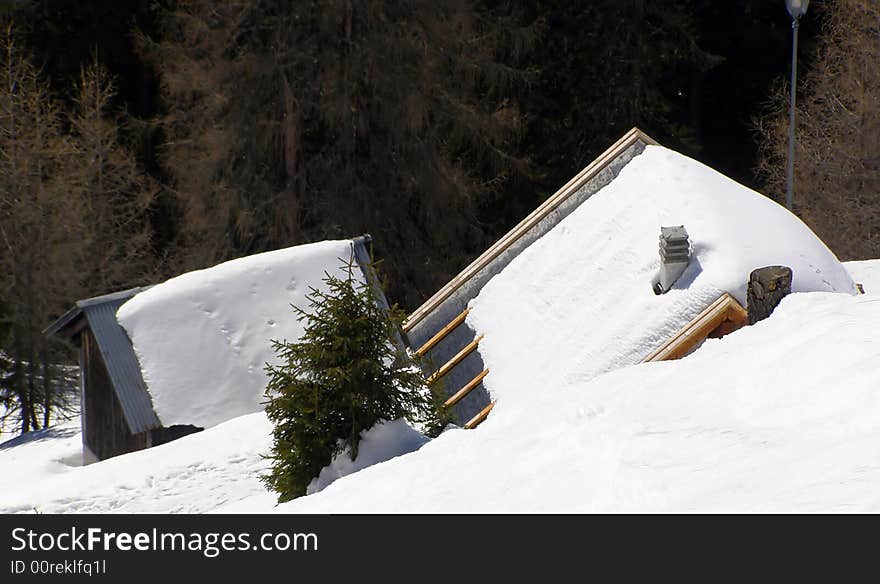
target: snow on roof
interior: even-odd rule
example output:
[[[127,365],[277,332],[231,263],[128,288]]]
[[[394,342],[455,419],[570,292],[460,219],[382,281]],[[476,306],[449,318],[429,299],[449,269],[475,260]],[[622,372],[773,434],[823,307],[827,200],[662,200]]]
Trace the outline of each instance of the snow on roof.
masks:
[[[262,412],[243,416],[173,442],[81,467],[82,453],[78,421],[0,444],[0,480],[0,513],[94,513],[303,512],[307,513],[458,512],[880,512],[878,449],[880,442],[880,345],[875,338],[880,322],[880,296],[809,293],[788,296],[770,318],[719,340],[711,339],[695,354],[678,361],[644,364],[562,386],[545,386],[530,404],[490,418],[475,431],[452,429],[413,452],[345,476],[317,494],[278,506],[258,479],[268,466],[263,456],[271,444],[271,425]],[[374,444],[383,452],[395,444]]]
[[[871,260],[863,260],[844,262],[844,265],[855,281],[862,284],[866,293],[875,294],[880,294],[880,259],[875,259]]]
[[[515,399],[525,404],[540,398],[549,389],[640,361],[726,291],[745,306],[749,272],[758,267],[780,264],[792,267],[794,292],[819,291],[855,293],[854,285],[845,268],[807,226],[781,206],[700,163],[663,147],[650,145],[623,168],[617,178],[586,201],[496,275],[471,302],[467,322],[477,333],[485,335],[478,349],[490,373],[483,382],[493,398],[499,401],[491,416],[502,415],[506,402]],[[659,270],[658,239],[661,226],[684,225],[690,235],[694,254],[688,269],[666,295],[654,295],[651,282]]]
[[[156,413],[164,426],[186,424],[208,427],[233,418],[262,410],[267,379],[264,367],[267,362],[277,363],[271,339],[294,341],[302,335],[303,327],[290,305],[308,309],[306,297],[311,287],[325,291],[325,272],[341,275],[339,270],[352,255],[352,240],[339,240],[314,243],[235,259],[207,269],[186,273],[142,292],[124,304],[117,312],[117,318],[131,339]],[[359,270],[355,276],[362,279],[363,275]]]
[[[880,375],[880,345],[874,341],[880,320],[879,297],[824,293],[801,293],[788,296],[770,318],[720,339],[710,339],[694,354],[677,361],[640,364],[593,378],[534,387],[529,402],[517,401],[497,416],[503,401],[477,430],[449,430],[417,451],[340,479],[319,493],[272,508],[273,501],[258,497],[218,511],[319,513],[674,512],[873,512],[880,510],[878,448],[880,437],[880,403],[876,381]],[[536,374],[551,370],[570,354],[565,351],[551,361],[530,361]]]

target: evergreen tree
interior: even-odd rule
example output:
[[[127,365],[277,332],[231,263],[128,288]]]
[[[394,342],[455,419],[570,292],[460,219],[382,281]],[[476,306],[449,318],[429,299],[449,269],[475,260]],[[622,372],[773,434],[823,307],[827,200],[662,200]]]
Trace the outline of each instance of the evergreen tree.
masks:
[[[439,406],[441,397],[429,390],[419,370],[392,340],[398,337],[404,314],[396,306],[387,311],[377,305],[371,288],[355,276],[356,264],[351,259],[343,269],[344,278],[326,274],[326,292],[313,289],[309,297],[309,310],[293,307],[305,325],[304,335],[296,342],[272,341],[281,364],[266,366],[270,377],[266,392],[268,418],[274,423],[271,472],[262,478],[265,484],[279,494],[279,503],[305,494],[309,484],[335,455],[347,449],[352,460],[356,459],[361,433],[382,420],[406,419],[431,431],[439,428],[443,421]]]
[[[116,83],[94,54],[91,64],[81,68],[71,111],[68,115],[74,164],[65,175],[65,183],[71,194],[85,202],[89,223],[88,236],[82,243],[90,262],[85,266],[90,294],[112,291],[146,282],[156,262],[153,256],[149,212],[157,197],[158,187],[142,169],[132,153],[124,144],[122,130],[128,120],[124,114],[115,110]]]
[[[667,2],[647,2],[643,0],[595,0],[591,2],[572,2],[564,0],[545,0],[536,6],[536,12],[547,20],[547,32],[532,55],[534,65],[539,71],[538,79],[529,94],[522,94],[522,109],[529,115],[524,141],[525,152],[536,172],[534,182],[543,197],[547,197],[633,126],[638,126],[665,145],[693,154],[699,151],[698,116],[694,116],[693,84],[721,60],[703,49],[695,18],[697,0],[671,0]]]
[[[303,242],[371,231],[384,244],[395,296],[413,307],[434,291],[491,242],[496,216],[486,210],[498,199],[504,185],[519,174],[520,161],[511,155],[520,130],[521,114],[510,96],[528,77],[513,64],[529,42],[529,28],[508,26],[511,18],[501,8],[479,9],[469,0],[409,0],[297,2],[278,0],[175,0],[158,12],[158,35],[139,38],[142,51],[161,75],[161,97],[167,113],[160,120],[164,141],[162,161],[182,211],[178,247],[182,268],[192,269],[233,257]]]
[[[46,409],[51,410],[55,402],[50,381],[58,377],[49,371],[59,354],[41,332],[48,316],[70,301],[70,291],[81,292],[82,279],[80,269],[86,259],[79,246],[85,235],[87,223],[81,198],[70,195],[63,175],[71,168],[72,148],[63,131],[61,110],[35,65],[21,48],[15,29],[9,24],[0,38],[0,247],[0,296],[4,305],[4,350],[11,366],[0,389],[4,401],[14,400],[22,432],[40,428],[39,418],[49,421]]]
[[[58,365],[70,357],[69,347],[42,334],[43,328],[75,299],[143,282],[152,262],[146,214],[155,192],[132,156],[120,143],[118,120],[111,107],[114,91],[111,79],[97,62],[83,70],[72,112],[67,112],[22,46],[15,28],[10,23],[0,36],[0,249],[0,351],[8,364],[0,364],[0,401],[12,402],[22,433],[50,424],[52,411],[69,411],[78,401],[67,371]]]

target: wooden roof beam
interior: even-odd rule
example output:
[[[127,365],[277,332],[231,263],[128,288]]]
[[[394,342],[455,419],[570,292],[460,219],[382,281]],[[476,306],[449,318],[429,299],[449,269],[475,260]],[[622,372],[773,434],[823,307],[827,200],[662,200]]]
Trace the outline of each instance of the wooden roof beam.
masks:
[[[748,312],[732,297],[726,292],[689,323],[644,359],[642,362],[649,362],[679,359],[687,354],[700,343],[710,336],[722,336],[740,328],[748,323]]]
[[[422,357],[432,348],[445,338],[449,334],[464,322],[470,310],[471,309],[467,308],[445,326],[435,335],[416,350],[416,355]]]

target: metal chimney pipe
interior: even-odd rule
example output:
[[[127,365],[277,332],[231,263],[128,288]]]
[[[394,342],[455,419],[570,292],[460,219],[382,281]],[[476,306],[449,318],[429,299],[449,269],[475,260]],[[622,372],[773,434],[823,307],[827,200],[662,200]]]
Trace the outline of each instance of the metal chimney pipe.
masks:
[[[680,277],[689,264],[691,255],[689,237],[685,227],[681,226],[661,227],[659,253],[661,262],[659,276],[654,286],[655,294],[662,294],[668,291]]]

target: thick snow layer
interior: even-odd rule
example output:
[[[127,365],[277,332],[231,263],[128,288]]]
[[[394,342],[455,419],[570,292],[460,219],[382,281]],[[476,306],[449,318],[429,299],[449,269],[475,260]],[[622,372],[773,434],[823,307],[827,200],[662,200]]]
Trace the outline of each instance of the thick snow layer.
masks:
[[[261,456],[269,451],[271,426],[262,412],[238,418],[167,444],[113,458],[81,467],[81,437],[77,423],[64,426],[34,440],[24,436],[25,443],[17,445],[0,444],[0,477],[12,476],[0,485],[0,513],[30,512],[59,513],[195,513],[209,511],[217,506],[265,492],[258,478],[265,470],[268,462]],[[27,473],[23,480],[14,479],[21,468]]]
[[[880,512],[880,345],[875,334],[880,324],[880,296],[813,293],[789,295],[770,319],[717,340],[708,340],[698,351],[679,361],[642,364],[565,385],[536,387],[529,402],[494,411],[477,430],[450,430],[413,453],[342,478],[319,493],[281,505],[278,511],[311,513],[384,512],[788,512]],[[233,508],[241,513],[270,511],[260,498],[241,501]]]
[[[308,309],[306,297],[312,288],[326,291],[325,272],[340,276],[339,267],[352,256],[351,241],[343,240],[321,242],[235,259],[208,269],[186,273],[142,292],[124,304],[117,312],[117,318],[131,338],[157,414],[164,425],[185,424],[208,427],[233,418],[262,410],[267,379],[264,367],[267,362],[278,363],[270,340],[297,340],[304,330],[290,304]]]
[[[389,422],[384,421],[361,433],[361,440],[358,445],[358,455],[353,461],[347,448],[333,459],[330,465],[323,468],[319,474],[307,488],[307,493],[311,494],[322,490],[338,479],[383,461],[417,450],[427,442],[428,438],[407,424],[405,420],[401,419]]]
[[[257,477],[266,470],[271,428],[263,413],[244,416],[161,446],[82,467],[77,422],[0,444],[0,513],[19,512],[293,512],[326,513],[363,512],[650,512],[655,511],[880,512],[880,345],[875,334],[880,326],[880,296],[812,293],[788,296],[770,319],[703,345],[698,351],[679,361],[635,365],[585,381],[539,388],[528,403],[510,399],[474,431],[450,429],[418,450],[345,476],[320,492],[277,507]]]
[[[257,478],[266,470],[271,428],[262,412],[241,416],[168,444],[81,467],[77,427],[66,426],[0,444],[0,512],[303,512],[307,513],[452,512],[880,511],[880,341],[880,295],[854,295],[851,276],[805,226],[780,207],[691,160],[661,148],[649,147],[622,170],[620,176],[517,258],[473,300],[469,323],[486,335],[479,349],[491,372],[485,383],[499,404],[476,431],[453,429],[426,443],[413,432],[387,424],[366,435],[364,448],[395,457],[342,477],[319,492],[279,506]],[[279,332],[289,296],[272,296],[288,283],[293,263],[281,267],[231,263],[227,278],[213,277],[210,270],[174,280],[128,302],[118,314],[133,337],[164,423],[210,423],[261,408],[263,357],[250,356],[259,340],[295,334]],[[710,340],[681,361],[633,365],[725,290],[744,302],[745,281],[752,268],[779,263],[794,268],[796,294],[787,297],[769,319],[720,339]],[[659,226],[684,224],[692,237],[696,260],[676,287],[664,296],[653,296]],[[325,470],[315,485],[363,466],[338,459]],[[341,250],[327,250],[326,261],[348,256],[347,242],[337,242]],[[326,267],[315,259],[316,281]],[[296,285],[307,281],[296,267]],[[219,406],[203,416],[199,408]]]
[[[0,444],[0,513],[30,512],[61,513],[83,512],[94,513],[123,512],[188,513],[205,512],[229,504],[234,511],[237,500],[257,501],[270,510],[278,497],[266,491],[258,477],[268,471],[268,461],[262,457],[269,452],[271,426],[262,412],[240,417],[206,430],[157,447],[82,466],[81,436],[78,419],[46,430],[31,433]],[[319,491],[340,477],[418,449],[428,440],[403,420],[378,424],[362,434],[358,457],[352,462],[345,452],[324,469],[310,488]]]
[[[784,208],[694,160],[659,146],[651,146],[625,166],[616,179],[591,197],[495,276],[471,303],[468,324],[484,337],[479,350],[490,373],[484,382],[491,395],[500,401],[492,415],[499,415],[513,398],[532,402],[551,388],[639,362],[725,292],[729,292],[745,307],[748,275],[755,268],[777,264],[791,266],[794,276],[793,291],[834,291],[855,293],[851,277],[824,244],[802,222]],[[689,234],[695,258],[671,291],[658,297],[652,290],[652,281],[660,267],[658,240],[660,227],[684,224]]]
[[[867,293],[876,294],[880,294],[880,258],[873,260],[866,260],[845,262],[844,265],[855,281],[862,284]]]
[[[40,484],[49,481],[62,474],[70,468],[82,465],[82,449],[79,418],[52,427],[7,439],[0,444],[0,507],[6,507],[16,492],[26,493],[38,488]],[[32,513],[36,500],[25,501],[20,500],[18,510]]]

